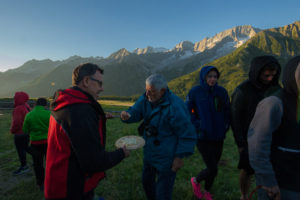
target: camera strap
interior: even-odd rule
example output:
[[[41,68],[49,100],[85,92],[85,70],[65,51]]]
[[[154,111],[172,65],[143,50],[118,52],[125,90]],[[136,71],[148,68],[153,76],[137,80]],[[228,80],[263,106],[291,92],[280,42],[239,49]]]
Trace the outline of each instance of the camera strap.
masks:
[[[161,107],[158,112],[157,112],[150,116],[150,118],[146,120],[145,118],[143,122],[145,125],[148,125],[154,116],[158,115],[156,114],[161,114],[162,110],[166,108],[167,107],[169,106],[161,106]],[[161,115],[160,115],[159,120],[157,126],[159,125],[161,117]]]
[[[144,120],[144,124],[147,125],[149,124],[153,117],[159,113],[161,113],[161,108],[159,111],[150,116],[150,118],[146,120]]]

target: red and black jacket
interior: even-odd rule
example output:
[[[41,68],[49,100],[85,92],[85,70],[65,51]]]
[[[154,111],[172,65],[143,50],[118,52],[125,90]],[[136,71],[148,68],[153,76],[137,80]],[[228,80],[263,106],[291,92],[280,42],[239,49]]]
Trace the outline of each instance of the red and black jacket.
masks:
[[[84,194],[93,190],[101,179],[105,176],[104,171],[118,164],[124,157],[123,149],[119,149],[113,152],[105,152],[106,121],[105,114],[99,103],[93,99],[90,95],[86,93],[76,86],[72,88],[58,91],[51,106],[52,111],[49,124],[48,137],[48,144],[46,164],[45,187],[45,199],[70,199],[75,200],[83,199]]]

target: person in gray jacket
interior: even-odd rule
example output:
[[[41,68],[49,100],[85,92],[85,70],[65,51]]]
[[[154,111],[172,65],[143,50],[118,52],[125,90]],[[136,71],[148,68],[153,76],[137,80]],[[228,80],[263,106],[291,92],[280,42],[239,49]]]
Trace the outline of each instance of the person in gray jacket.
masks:
[[[259,200],[275,199],[276,200],[293,200],[300,199],[300,112],[300,61],[300,55],[289,60],[284,69],[282,80],[284,88],[274,95],[264,99],[258,105],[255,114],[248,131],[248,146],[250,163],[255,172],[256,180],[256,184],[263,188],[259,190],[258,197]]]

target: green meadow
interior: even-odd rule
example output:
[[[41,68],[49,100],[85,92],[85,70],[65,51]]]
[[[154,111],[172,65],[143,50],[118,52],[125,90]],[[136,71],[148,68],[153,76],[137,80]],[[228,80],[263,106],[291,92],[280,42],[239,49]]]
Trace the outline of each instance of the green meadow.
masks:
[[[6,111],[0,110],[0,200],[43,200],[43,195],[35,184],[35,178],[33,172],[31,155],[27,155],[28,162],[31,169],[29,173],[13,177],[12,172],[19,167],[19,163],[13,140],[13,136],[9,132],[11,117],[11,111]],[[105,200],[141,200],[146,199],[141,182],[141,178],[143,154],[143,150],[139,149],[132,151],[129,157],[124,160],[117,166],[107,171],[105,179],[101,181],[95,191],[98,196],[104,197]],[[224,149],[219,166],[219,172],[216,178],[211,192],[215,200],[236,200],[240,198],[238,180],[239,172],[237,168],[238,156],[237,149],[231,131],[229,131],[225,140]],[[190,178],[196,175],[199,171],[205,167],[201,157],[195,147],[195,153],[184,160],[184,167],[178,171],[174,187],[173,196],[173,200],[193,200],[194,198],[190,182]],[[111,151],[115,149],[114,143],[120,137],[128,135],[136,135],[138,123],[129,125],[121,122],[119,118],[115,118],[107,121],[107,151]],[[103,105],[104,110],[115,111],[119,111],[127,109],[128,105]],[[255,188],[253,183],[252,188]]]

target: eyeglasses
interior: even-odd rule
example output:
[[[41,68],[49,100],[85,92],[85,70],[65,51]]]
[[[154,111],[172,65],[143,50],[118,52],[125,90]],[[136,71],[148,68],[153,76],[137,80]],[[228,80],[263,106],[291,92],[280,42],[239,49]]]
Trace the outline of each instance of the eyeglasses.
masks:
[[[102,88],[103,82],[92,77],[89,77],[90,79],[97,82],[100,88],[101,86]]]

